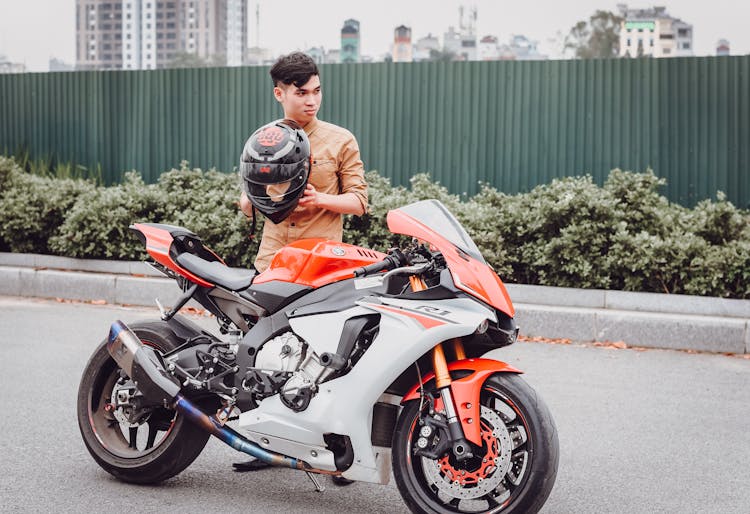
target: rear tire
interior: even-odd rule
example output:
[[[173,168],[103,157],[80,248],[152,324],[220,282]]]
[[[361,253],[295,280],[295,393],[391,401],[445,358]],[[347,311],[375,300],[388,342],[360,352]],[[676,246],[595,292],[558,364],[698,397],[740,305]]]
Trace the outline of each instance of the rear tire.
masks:
[[[120,368],[107,352],[106,339],[96,350],[85,367],[79,387],[77,402],[77,415],[80,431],[87,449],[98,464],[109,473],[123,481],[142,484],[157,483],[177,475],[194,461],[207,443],[210,435],[172,410],[164,408],[154,408],[144,412],[137,422],[131,423],[126,417],[126,407],[113,408],[112,396],[119,389],[127,390],[133,384],[127,379],[121,379]],[[144,343],[163,353],[175,349],[181,342],[174,334],[166,322],[135,323],[129,327]]]
[[[477,458],[459,463],[450,454],[435,460],[413,454],[419,435],[420,400],[414,400],[404,407],[397,423],[393,445],[393,470],[399,491],[412,512],[421,514],[438,513],[488,512],[493,513],[536,513],[544,504],[554,486],[559,460],[559,448],[556,427],[547,407],[532,388],[516,374],[494,374],[483,383],[481,395],[483,447]]]

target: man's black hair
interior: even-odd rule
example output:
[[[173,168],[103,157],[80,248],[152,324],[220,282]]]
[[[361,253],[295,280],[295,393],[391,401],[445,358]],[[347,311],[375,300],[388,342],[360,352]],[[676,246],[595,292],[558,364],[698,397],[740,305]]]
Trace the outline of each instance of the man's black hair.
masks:
[[[269,71],[275,88],[280,82],[286,85],[293,84],[299,88],[308,82],[313,75],[319,75],[318,67],[311,57],[301,52],[294,52],[279,58]]]

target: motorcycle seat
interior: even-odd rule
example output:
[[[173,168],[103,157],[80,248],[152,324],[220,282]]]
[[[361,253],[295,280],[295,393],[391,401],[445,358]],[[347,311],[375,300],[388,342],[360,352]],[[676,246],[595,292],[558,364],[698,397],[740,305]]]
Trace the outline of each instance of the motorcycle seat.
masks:
[[[176,258],[177,263],[184,268],[199,277],[207,281],[232,291],[240,291],[248,288],[252,282],[257,273],[255,270],[250,270],[242,268],[235,268],[229,267],[217,261],[210,262],[195,255],[190,253],[181,253]]]

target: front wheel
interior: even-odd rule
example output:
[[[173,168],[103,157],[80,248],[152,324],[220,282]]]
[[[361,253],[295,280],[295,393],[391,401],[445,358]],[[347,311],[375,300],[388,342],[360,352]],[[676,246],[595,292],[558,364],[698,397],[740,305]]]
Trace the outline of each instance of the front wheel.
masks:
[[[136,483],[157,483],[178,474],[197,458],[209,438],[210,434],[168,408],[140,405],[139,391],[108,353],[105,340],[95,351],[84,370],[78,391],[77,410],[78,423],[85,445],[96,462],[104,469],[121,480]],[[165,322],[136,323],[130,327],[143,343],[163,353],[174,350],[180,343]]]
[[[413,513],[466,513],[470,512],[507,513],[536,513],[542,507],[550,493],[556,477],[559,457],[558,438],[554,422],[546,406],[533,389],[518,376],[511,374],[494,374],[483,383],[480,399],[482,449],[474,448],[474,457],[458,462],[450,451],[435,459],[419,455],[418,442],[425,417],[429,415],[429,402],[411,401],[403,410],[398,420],[393,443],[393,469],[399,491]]]

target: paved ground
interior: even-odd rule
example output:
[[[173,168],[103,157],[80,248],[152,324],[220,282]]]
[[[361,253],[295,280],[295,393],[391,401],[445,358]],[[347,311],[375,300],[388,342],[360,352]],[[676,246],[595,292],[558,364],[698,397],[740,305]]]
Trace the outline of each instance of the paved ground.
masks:
[[[521,343],[499,352],[499,357],[526,371],[526,378],[545,398],[557,422],[561,445],[561,462],[557,483],[543,513],[682,513],[699,512],[746,513],[750,504],[750,446],[747,433],[750,426],[750,361],[736,357],[653,350],[641,352],[590,347]],[[112,319],[128,321],[155,317],[156,311],[0,297],[0,434],[0,495],[0,512],[79,512],[83,511],[182,512],[204,511],[286,513],[365,512],[390,513],[405,511],[395,485],[355,484],[346,488],[329,487],[324,494],[315,493],[306,477],[289,470],[270,470],[257,474],[233,474],[229,463],[239,454],[213,440],[194,464],[181,475],[155,488],[121,484],[97,467],[82,445],[75,419],[75,398],[80,374],[93,347],[105,336]]]

